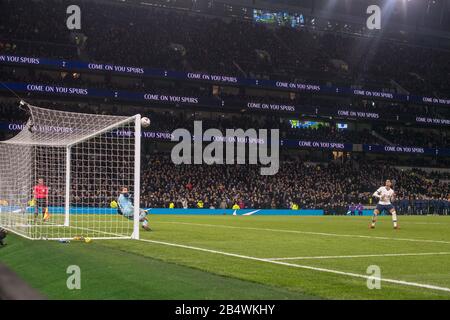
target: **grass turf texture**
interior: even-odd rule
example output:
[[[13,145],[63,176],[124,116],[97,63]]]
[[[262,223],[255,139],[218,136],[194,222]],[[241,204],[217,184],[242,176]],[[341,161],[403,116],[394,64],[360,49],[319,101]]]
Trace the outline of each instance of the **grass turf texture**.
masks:
[[[366,279],[306,269],[245,258],[299,258],[279,261],[303,266],[308,266],[365,275],[368,265],[378,265],[381,270],[381,277],[391,279],[450,288],[450,217],[399,217],[401,230],[393,230],[390,217],[381,217],[375,230],[368,229],[369,217],[346,217],[226,216],[149,216],[154,232],[141,232],[141,239],[190,246],[198,249],[183,248],[143,241],[121,240],[98,240],[88,244],[73,242],[67,245],[49,241],[28,241],[14,235],[8,238],[9,245],[0,250],[0,261],[9,266],[32,285],[50,298],[72,299],[109,298],[140,299],[339,299],[450,299],[450,292],[390,283],[382,281],[380,290],[369,290],[366,285]],[[66,267],[73,264],[79,265],[81,269],[82,289],[71,291],[66,288]],[[348,257],[356,255],[382,255],[386,254],[419,254],[404,256]],[[305,258],[318,256],[339,256],[334,258]],[[246,257],[227,256],[221,253],[236,254]],[[216,253],[201,251],[197,248],[217,251]]]

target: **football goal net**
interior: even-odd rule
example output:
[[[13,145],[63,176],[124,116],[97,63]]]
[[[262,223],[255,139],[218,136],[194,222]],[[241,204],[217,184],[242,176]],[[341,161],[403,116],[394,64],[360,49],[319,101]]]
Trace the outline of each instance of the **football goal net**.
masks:
[[[78,113],[46,109],[21,103],[27,108],[29,118],[21,131],[11,139],[0,142],[0,227],[27,238],[52,240],[71,239],[82,237],[94,239],[139,238],[140,163],[141,117],[137,115],[130,117]],[[127,217],[120,215],[114,205],[122,187],[127,187],[134,203],[134,214]]]

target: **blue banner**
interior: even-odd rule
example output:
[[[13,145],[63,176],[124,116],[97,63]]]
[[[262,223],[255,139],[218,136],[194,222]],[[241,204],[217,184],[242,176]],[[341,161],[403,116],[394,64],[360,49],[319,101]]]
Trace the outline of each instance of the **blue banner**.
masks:
[[[353,144],[347,143],[330,142],[316,141],[297,140],[287,139],[282,139],[281,142],[281,146],[285,147],[294,148],[302,148],[325,149],[334,150],[349,151],[353,151]]]
[[[296,106],[292,105],[280,104],[270,103],[250,102],[248,102],[246,106],[249,110],[256,111],[260,111],[281,112],[291,112],[293,113],[297,111],[297,110]]]
[[[302,209],[298,210],[282,209],[205,209],[199,209],[191,208],[187,209],[177,208],[172,209],[166,208],[142,208],[145,209],[149,209],[149,214],[162,215],[223,215],[246,216],[259,216],[263,215],[265,216],[278,215],[301,216],[319,216],[324,215],[324,211],[320,209]],[[114,215],[118,214],[116,209],[108,207],[70,207],[70,215],[87,214],[101,214]],[[48,211],[52,214],[64,214],[65,212],[64,207],[50,206]],[[20,207],[14,207],[4,206],[0,208],[0,213],[10,212],[16,210],[20,210]],[[34,209],[28,206],[27,211],[30,213],[34,213]]]
[[[294,92],[302,92],[332,95],[357,96],[367,98],[406,102],[411,102],[421,104],[428,104],[446,106],[450,106],[450,98],[441,98],[391,93],[371,90],[359,89],[354,89],[342,87],[326,86],[308,83],[288,82],[272,80],[262,80],[221,75],[189,72],[191,73],[167,70],[109,64],[64,60],[7,55],[0,55],[0,63],[4,64],[8,64],[32,66],[39,66],[73,71],[77,70],[115,73],[148,77],[164,78],[178,80],[190,80],[216,83],[220,85],[226,84],[233,85],[248,86],[272,89],[279,89]]]
[[[438,148],[436,151],[436,155],[439,156],[447,157],[450,156],[450,149],[448,148]]]
[[[434,148],[413,147],[407,146],[392,146],[374,145],[370,145],[364,144],[363,147],[363,151],[367,152],[386,153],[398,153],[413,154],[434,155],[438,155],[438,149]]]
[[[324,214],[323,210],[304,209],[304,210],[276,209],[240,209],[236,210],[230,209],[184,209],[176,208],[172,209],[162,208],[150,209],[151,214],[174,215],[225,215],[248,216],[275,215],[305,216],[320,216]]]
[[[384,153],[423,154],[424,155],[448,157],[450,156],[450,148],[432,148],[414,147],[394,146],[372,145],[362,144],[363,152]],[[280,139],[280,147],[286,148],[327,150],[344,151],[349,152],[353,151],[354,144],[333,142],[286,139]],[[172,133],[166,132],[150,131],[143,129],[142,136],[145,139],[171,141],[172,137]],[[0,130],[13,132],[23,130],[25,123],[6,122],[0,122]],[[215,136],[209,139],[203,137],[203,141],[208,142],[213,140],[218,141],[225,141],[227,136]],[[128,136],[133,133],[131,131],[117,130],[113,132],[119,136]],[[245,143],[250,143],[265,144],[265,140],[259,139],[254,141],[250,140],[246,140]],[[58,132],[62,130],[73,130],[69,127],[54,127],[55,132]],[[42,128],[42,130],[47,130],[46,128]]]
[[[363,152],[386,153],[390,153],[417,154],[433,156],[441,156],[446,157],[450,156],[450,148],[426,148],[422,147],[400,146],[391,146],[375,145],[371,145],[363,144]]]
[[[55,85],[51,85],[32,83],[5,83],[6,86],[12,90],[19,92],[34,93],[38,94],[53,95],[72,96],[90,98],[108,98],[114,100],[148,102],[162,104],[175,104],[214,107],[221,107],[223,103],[222,100],[216,99],[212,99],[189,96],[169,95],[157,93],[143,92],[132,92],[120,90],[114,90],[68,87]],[[2,85],[0,90],[7,90]]]

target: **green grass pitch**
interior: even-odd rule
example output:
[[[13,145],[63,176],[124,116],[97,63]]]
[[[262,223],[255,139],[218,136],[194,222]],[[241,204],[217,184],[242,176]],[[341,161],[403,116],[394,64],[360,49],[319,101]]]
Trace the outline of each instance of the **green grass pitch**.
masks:
[[[399,216],[400,230],[393,230],[390,217],[381,217],[375,230],[368,229],[369,217],[332,216],[312,217],[273,216],[199,216],[150,215],[152,232],[141,232],[141,240],[96,240],[89,244],[77,242],[63,244],[53,241],[32,241],[13,235],[7,238],[8,245],[0,249],[0,260],[30,284],[51,299],[450,299],[450,217],[426,216]],[[81,290],[68,290],[66,286],[68,265],[78,265],[81,269]],[[369,290],[367,286],[367,267],[377,265],[381,272],[381,288]]]

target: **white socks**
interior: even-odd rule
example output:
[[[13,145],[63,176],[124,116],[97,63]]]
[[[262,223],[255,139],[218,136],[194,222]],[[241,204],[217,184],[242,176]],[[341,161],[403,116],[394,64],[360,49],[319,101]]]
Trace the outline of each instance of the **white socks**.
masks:
[[[397,227],[397,215],[395,211],[392,213],[392,218],[394,228],[395,227]]]

